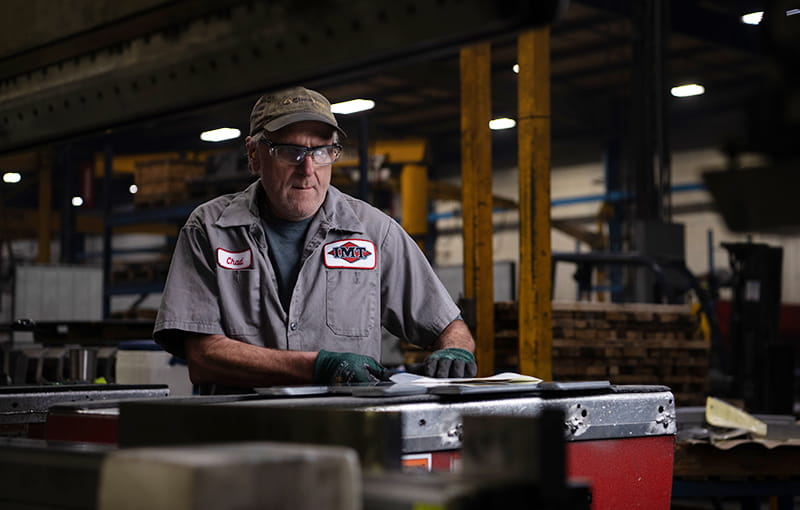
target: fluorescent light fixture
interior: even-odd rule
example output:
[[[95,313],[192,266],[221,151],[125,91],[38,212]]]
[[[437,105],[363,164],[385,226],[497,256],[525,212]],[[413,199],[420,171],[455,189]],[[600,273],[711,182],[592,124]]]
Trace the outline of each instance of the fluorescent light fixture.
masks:
[[[671,88],[671,94],[675,97],[687,97],[699,95],[703,94],[705,92],[705,88],[701,85],[697,84],[688,84],[684,85],[678,86]]]
[[[762,20],[764,12],[759,10],[758,12],[754,12],[746,14],[741,17],[741,21],[746,24],[753,25],[758,25]]]
[[[336,114],[351,114],[372,109],[375,105],[374,101],[366,99],[355,99],[333,104],[331,106],[332,112]]]
[[[129,193],[132,194],[136,194],[138,191],[138,186],[135,184],[131,184],[133,185],[129,186]]]
[[[83,205],[84,202],[81,196],[76,196],[72,198],[71,202],[74,207],[79,207]]]
[[[7,172],[3,174],[3,182],[11,184],[19,183],[21,180],[21,174],[17,172]]]
[[[519,73],[519,64],[514,64],[512,67],[513,72],[517,74]]]
[[[241,133],[239,129],[233,128],[220,128],[203,132],[200,136],[201,140],[211,142],[219,142],[237,138],[239,137]]]
[[[746,24],[754,25],[758,25],[762,22],[764,13],[763,11],[757,11],[759,12],[754,12],[741,16],[741,21]],[[785,16],[791,16],[795,15],[800,14],[800,9],[796,8],[785,11]]]
[[[505,118],[498,118],[490,121],[489,124],[490,129],[495,130],[500,130],[509,129],[515,127],[516,123],[515,119]]]

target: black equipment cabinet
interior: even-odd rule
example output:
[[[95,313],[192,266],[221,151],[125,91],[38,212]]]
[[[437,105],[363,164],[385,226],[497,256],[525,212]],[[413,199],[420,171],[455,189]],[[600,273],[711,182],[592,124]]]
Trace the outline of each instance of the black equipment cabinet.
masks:
[[[793,414],[793,382],[794,360],[793,346],[780,338],[779,329],[781,300],[782,248],[756,243],[723,243],[723,247],[728,250],[733,277],[730,328],[730,365],[733,378],[732,395],[743,399],[748,410],[755,413],[780,414]]]

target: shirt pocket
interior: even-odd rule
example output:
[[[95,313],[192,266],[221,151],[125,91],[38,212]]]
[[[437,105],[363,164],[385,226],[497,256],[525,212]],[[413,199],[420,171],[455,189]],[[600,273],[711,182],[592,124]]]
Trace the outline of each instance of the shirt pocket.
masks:
[[[258,335],[259,331],[261,300],[261,294],[259,273],[256,269],[246,270],[230,270],[218,269],[219,295],[220,299],[219,303],[223,324],[223,328],[227,336],[237,338]]]
[[[378,308],[378,283],[377,272],[372,270],[359,270],[346,269],[342,270],[327,270],[326,275],[326,324],[335,335],[354,337],[367,337],[378,322],[376,317]]]

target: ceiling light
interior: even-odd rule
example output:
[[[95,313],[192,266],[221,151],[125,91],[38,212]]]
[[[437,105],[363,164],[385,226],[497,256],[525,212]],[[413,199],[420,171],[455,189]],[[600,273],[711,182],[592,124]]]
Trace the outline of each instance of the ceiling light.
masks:
[[[763,11],[757,11],[759,12],[754,12],[741,16],[741,21],[746,24],[754,25],[758,25],[762,22],[764,13]],[[795,8],[785,11],[785,16],[791,16],[795,15],[800,14],[800,9]]]
[[[19,183],[21,180],[21,174],[17,172],[7,172],[3,174],[3,182],[11,184]]]
[[[679,86],[672,87],[671,94],[676,97],[687,97],[699,95],[703,94],[705,92],[705,88],[701,85],[697,84],[687,84]]]
[[[74,207],[79,207],[83,205],[84,202],[81,196],[76,196],[72,198],[71,202]]]
[[[219,128],[212,130],[203,132],[200,136],[201,140],[211,142],[219,142],[237,138],[239,137],[241,133],[239,129],[233,128]]]
[[[518,74],[519,72],[519,64],[514,64],[512,67],[513,72]]]
[[[129,186],[129,193],[132,194],[136,194],[138,191],[138,186],[135,184],[131,184],[133,185]]]
[[[741,21],[746,24],[753,25],[758,25],[762,21],[763,15],[763,11],[757,11],[759,12],[754,12],[746,14],[741,17]]]
[[[366,99],[356,99],[333,104],[331,106],[332,112],[338,114],[351,114],[372,109],[375,105],[374,101]]]
[[[506,118],[498,118],[490,121],[489,124],[490,129],[495,130],[501,130],[513,128],[516,124],[516,121],[514,119]]]

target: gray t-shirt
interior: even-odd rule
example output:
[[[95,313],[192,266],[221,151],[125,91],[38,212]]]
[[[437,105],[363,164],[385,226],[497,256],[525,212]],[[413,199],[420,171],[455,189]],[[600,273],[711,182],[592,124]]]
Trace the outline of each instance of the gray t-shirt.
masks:
[[[381,325],[396,336],[421,346],[429,346],[459,314],[459,310],[415,243],[397,222],[372,206],[330,187],[322,207],[311,221],[305,234],[297,279],[286,308],[281,303],[277,272],[270,255],[257,204],[264,196],[262,182],[258,181],[242,192],[223,196],[201,205],[192,214],[180,231],[155,326],[154,338],[165,350],[184,358],[183,333],[220,334],[255,345],[287,350],[355,352],[380,359]]]
[[[267,238],[269,247],[268,254],[276,273],[280,301],[285,310],[288,310],[289,304],[301,265],[301,257],[304,245],[304,239],[312,218],[298,221],[289,221],[280,219],[269,214],[266,207],[262,206],[260,210],[262,217],[261,223]]]

